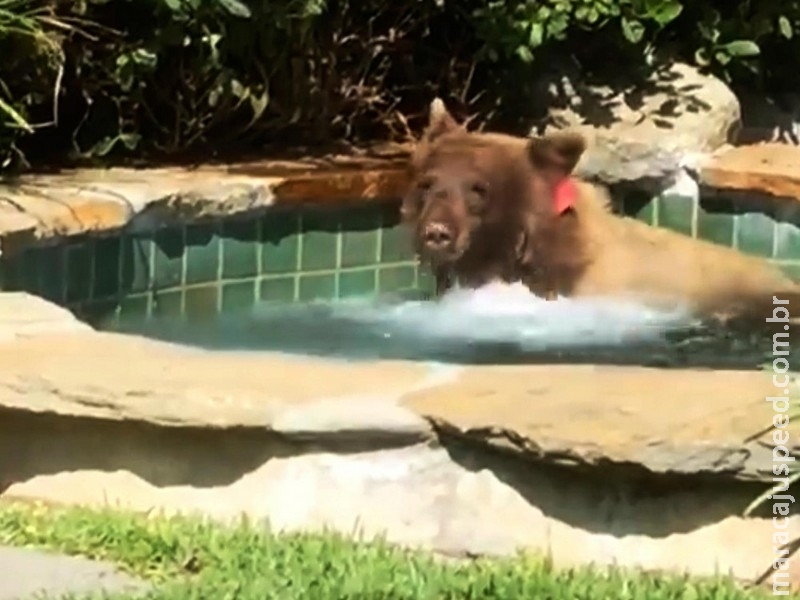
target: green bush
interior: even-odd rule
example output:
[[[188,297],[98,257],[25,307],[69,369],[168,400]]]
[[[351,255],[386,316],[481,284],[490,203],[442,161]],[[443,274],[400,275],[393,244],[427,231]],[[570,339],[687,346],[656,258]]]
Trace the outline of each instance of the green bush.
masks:
[[[574,57],[586,70],[618,72],[621,65],[646,66],[662,55],[695,62],[734,83],[768,90],[795,89],[800,56],[795,30],[800,24],[799,0],[543,0],[133,0],[0,0],[0,167],[47,163],[103,158],[178,159],[247,153],[274,144],[299,146],[407,138],[423,122],[424,110],[434,93],[449,96],[465,112],[480,112],[482,117],[524,116],[527,87],[554,58]]]

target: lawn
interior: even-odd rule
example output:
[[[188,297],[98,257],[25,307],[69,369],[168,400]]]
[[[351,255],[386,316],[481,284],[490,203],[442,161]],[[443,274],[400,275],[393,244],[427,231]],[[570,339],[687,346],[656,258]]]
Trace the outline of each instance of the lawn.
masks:
[[[571,571],[555,570],[544,561],[522,557],[511,560],[484,560],[455,563],[437,560],[426,554],[401,551],[381,542],[359,543],[334,535],[275,535],[246,522],[227,528],[192,519],[151,517],[107,510],[99,511],[2,502],[0,506],[0,544],[40,547],[113,561],[126,570],[158,583],[146,598],[153,600],[262,600],[274,598],[282,600],[373,600],[522,599],[545,600],[633,599],[656,600],[739,600],[769,597],[769,591],[744,590],[724,580],[699,581],[676,577],[665,578],[615,571],[604,575],[586,570]]]

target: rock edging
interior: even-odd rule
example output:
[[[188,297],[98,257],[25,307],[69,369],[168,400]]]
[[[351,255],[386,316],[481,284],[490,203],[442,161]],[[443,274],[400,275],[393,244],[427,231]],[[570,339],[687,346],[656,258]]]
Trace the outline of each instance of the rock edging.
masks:
[[[0,342],[0,409],[103,421],[139,423],[157,427],[263,432],[289,439],[336,444],[361,440],[374,447],[403,445],[432,441],[435,432],[464,437],[484,447],[504,448],[531,460],[588,468],[604,467],[654,475],[671,474],[714,476],[730,479],[771,482],[769,453],[753,434],[771,424],[771,406],[764,400],[772,391],[771,379],[758,371],[709,371],[582,365],[510,366],[440,366],[404,361],[349,362],[257,352],[213,352],[127,335],[97,332],[79,323],[69,312],[25,293],[0,293],[0,315],[5,315],[5,342]]]
[[[92,232],[147,229],[177,221],[197,220],[265,210],[275,206],[314,203],[319,204],[397,201],[407,183],[406,149],[400,149],[392,158],[335,161],[320,165],[297,161],[286,163],[267,161],[233,164],[226,167],[172,168],[140,170],[122,168],[77,170],[47,175],[25,175],[14,181],[0,184],[0,254],[11,254],[37,241]],[[800,148],[781,144],[758,144],[736,148],[727,148],[703,160],[697,174],[700,184],[713,189],[732,190],[800,200]],[[578,174],[605,184],[623,183],[625,179],[645,180],[648,176],[644,164],[631,164],[628,175],[601,166],[619,162],[615,143],[604,142],[589,150],[577,170]],[[678,158],[655,147],[650,152],[666,158],[659,178],[676,176],[685,166]]]

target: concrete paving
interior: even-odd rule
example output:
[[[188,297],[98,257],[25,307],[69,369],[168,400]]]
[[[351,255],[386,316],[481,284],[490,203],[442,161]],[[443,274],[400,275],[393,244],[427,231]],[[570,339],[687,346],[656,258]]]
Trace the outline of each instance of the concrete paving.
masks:
[[[98,593],[144,592],[149,588],[148,584],[122,573],[111,563],[49,553],[44,551],[19,548],[0,547],[0,596],[0,600],[31,600],[44,597],[54,599],[73,594],[86,595]]]

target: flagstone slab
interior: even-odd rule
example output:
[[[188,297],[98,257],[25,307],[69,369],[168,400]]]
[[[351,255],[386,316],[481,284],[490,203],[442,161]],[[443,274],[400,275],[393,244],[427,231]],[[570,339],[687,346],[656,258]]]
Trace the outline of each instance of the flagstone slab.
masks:
[[[402,404],[430,418],[446,430],[533,457],[566,464],[596,466],[610,462],[638,464],[653,472],[726,474],[738,478],[772,480],[773,419],[778,408],[788,409],[789,401],[782,388],[776,388],[769,373],[761,371],[723,371],[692,369],[665,369],[595,365],[554,365],[541,367],[511,366],[485,367],[464,371],[457,381],[420,390],[405,396]],[[800,454],[800,422],[788,418],[789,449]],[[787,388],[794,391],[793,400],[797,397],[796,383]],[[767,402],[768,397],[779,397],[779,402]]]

